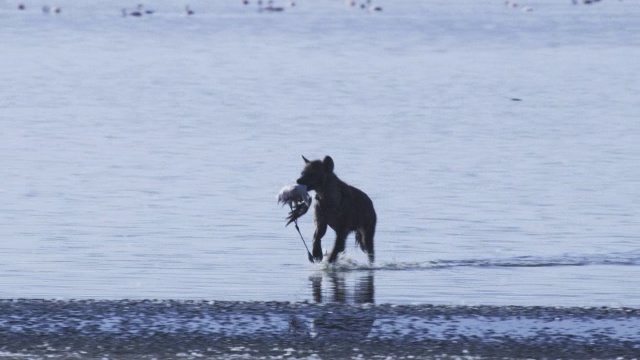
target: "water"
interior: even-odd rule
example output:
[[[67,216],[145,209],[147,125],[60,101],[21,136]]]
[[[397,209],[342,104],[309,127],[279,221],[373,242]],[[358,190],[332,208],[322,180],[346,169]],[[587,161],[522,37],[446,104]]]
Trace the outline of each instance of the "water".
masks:
[[[640,10],[630,2],[607,1],[591,6],[572,6],[569,1],[537,1],[529,14],[504,7],[501,1],[396,1],[383,4],[384,12],[372,14],[346,7],[342,1],[301,1],[281,14],[260,13],[237,2],[190,2],[197,15],[185,17],[182,3],[154,1],[155,15],[141,18],[120,17],[120,7],[132,7],[127,1],[88,3],[61,0],[62,14],[44,16],[36,3],[19,13],[11,1],[0,2],[0,155],[0,196],[0,298],[111,299],[165,299],[235,301],[351,301],[358,283],[373,274],[376,304],[404,304],[640,307],[640,212],[640,131],[637,102],[640,89]],[[276,192],[297,177],[303,166],[300,154],[312,159],[332,155],[339,177],[371,195],[378,215],[376,264],[371,266],[349,238],[347,252],[337,267],[310,263],[293,227],[283,228],[287,210],[276,205]],[[311,241],[314,221],[310,212],[300,222],[307,243]],[[323,241],[324,250],[332,249],[333,231]]]

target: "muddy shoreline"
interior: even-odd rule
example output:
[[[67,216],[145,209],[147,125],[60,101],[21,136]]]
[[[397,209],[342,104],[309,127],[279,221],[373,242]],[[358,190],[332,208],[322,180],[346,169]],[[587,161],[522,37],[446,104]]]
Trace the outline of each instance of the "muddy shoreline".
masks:
[[[68,358],[134,357],[139,358],[206,357],[229,358],[307,358],[311,357],[330,358],[404,358],[408,357],[431,358],[454,356],[518,358],[640,358],[640,308],[586,308],[502,306],[477,306],[330,304],[276,302],[160,301],[129,300],[105,301],[84,300],[80,301],[29,300],[0,300],[0,357],[10,357],[19,354],[35,357]]]

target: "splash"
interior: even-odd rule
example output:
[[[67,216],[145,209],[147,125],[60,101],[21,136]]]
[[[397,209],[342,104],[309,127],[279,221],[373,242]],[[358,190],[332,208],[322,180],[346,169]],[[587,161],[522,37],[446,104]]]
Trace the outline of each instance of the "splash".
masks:
[[[547,257],[541,256],[525,256],[506,258],[435,260],[412,262],[398,262],[394,261],[369,264],[360,262],[345,256],[340,257],[334,264],[330,264],[326,261],[321,262],[321,270],[327,272],[358,271],[374,270],[379,271],[416,271],[464,267],[487,268],[505,267],[507,268],[540,267],[581,266],[607,265],[630,266],[640,266],[640,250],[631,252],[602,254],[565,254],[558,256]]]

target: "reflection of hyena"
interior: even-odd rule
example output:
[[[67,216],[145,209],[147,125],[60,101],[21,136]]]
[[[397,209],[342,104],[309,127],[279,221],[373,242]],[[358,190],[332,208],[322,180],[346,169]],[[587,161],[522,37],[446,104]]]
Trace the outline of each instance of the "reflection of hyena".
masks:
[[[345,250],[345,242],[348,235],[352,230],[356,232],[356,241],[362,250],[367,253],[370,262],[374,262],[374,235],[376,223],[376,214],[371,200],[365,193],[358,189],[345,183],[338,178],[333,171],[334,163],[331,157],[327,156],[322,160],[309,161],[303,156],[306,164],[297,183],[302,185],[306,185],[308,189],[316,191],[315,200],[315,223],[316,227],[313,242],[313,257],[318,261],[322,260],[321,238],[325,235],[328,224],[336,233],[336,240],[329,258],[330,263],[335,261],[339,253]]]

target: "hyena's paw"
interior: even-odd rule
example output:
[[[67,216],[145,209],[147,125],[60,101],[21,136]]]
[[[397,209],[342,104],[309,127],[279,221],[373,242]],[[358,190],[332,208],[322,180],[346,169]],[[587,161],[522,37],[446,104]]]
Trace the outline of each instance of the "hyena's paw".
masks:
[[[322,250],[323,249],[314,247],[313,252],[313,257],[315,261],[320,262],[324,259],[323,258]]]

